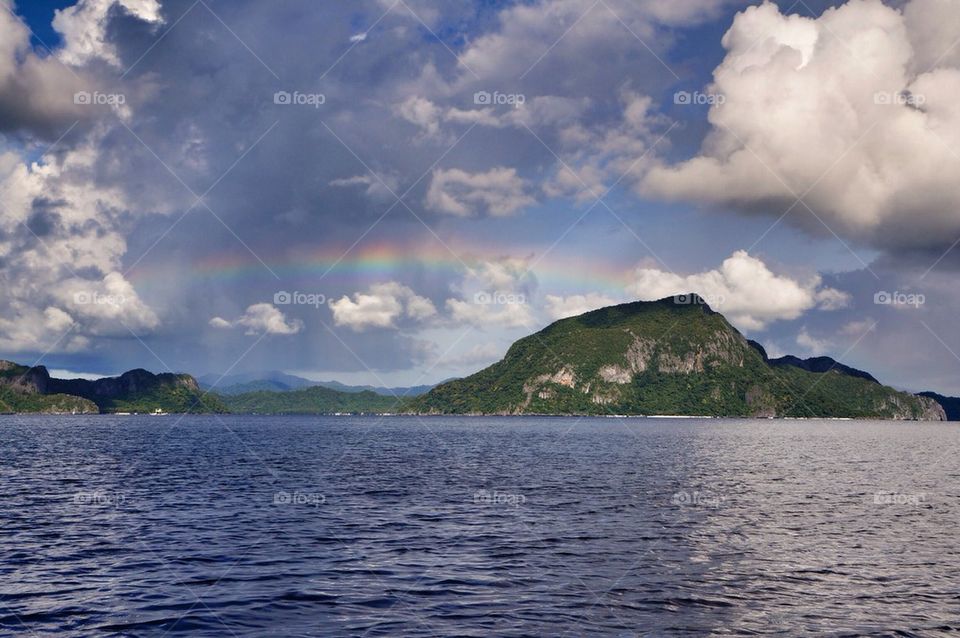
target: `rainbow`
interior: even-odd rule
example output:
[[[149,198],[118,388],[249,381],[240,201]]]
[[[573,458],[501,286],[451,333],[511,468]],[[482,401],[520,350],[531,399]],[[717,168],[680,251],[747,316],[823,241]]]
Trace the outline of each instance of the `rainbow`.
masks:
[[[387,242],[366,242],[351,249],[347,246],[326,247],[312,251],[292,251],[281,258],[264,259],[265,265],[252,255],[240,249],[227,253],[207,255],[187,265],[195,283],[231,285],[240,283],[281,282],[285,285],[315,286],[324,283],[362,287],[374,283],[394,280],[407,282],[440,277],[446,281],[457,281],[482,261],[503,256],[503,251],[474,245],[468,248],[455,245],[444,246],[437,242],[427,245],[409,245]],[[532,255],[532,272],[544,292],[565,294],[594,292],[621,293],[629,283],[630,268],[622,268],[585,258],[576,259],[558,252],[540,260],[532,249],[525,254]],[[168,283],[169,271],[141,265],[130,273],[130,279],[137,288]]]

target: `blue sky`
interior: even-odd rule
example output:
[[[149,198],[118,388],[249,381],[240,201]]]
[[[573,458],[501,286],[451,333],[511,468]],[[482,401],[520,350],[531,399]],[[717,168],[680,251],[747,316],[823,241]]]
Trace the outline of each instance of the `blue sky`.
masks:
[[[281,369],[318,378],[391,385],[431,382],[473,371],[500,358],[512,341],[561,317],[601,305],[697,290],[746,334],[776,353],[835,356],[900,387],[955,392],[960,383],[952,243],[960,234],[952,147],[960,134],[951,104],[960,28],[947,1],[754,4],[719,0],[660,2],[553,0],[451,3],[422,0],[275,3],[155,0],[8,3],[0,25],[9,50],[0,51],[0,184],[5,192],[0,267],[9,291],[0,323],[0,357],[85,373],[110,374],[134,367],[216,374]]]

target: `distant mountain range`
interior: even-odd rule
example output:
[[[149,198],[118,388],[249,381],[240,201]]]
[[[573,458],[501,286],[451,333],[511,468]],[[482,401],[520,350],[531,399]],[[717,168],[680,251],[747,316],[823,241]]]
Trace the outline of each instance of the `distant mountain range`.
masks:
[[[944,408],[933,398],[909,394],[881,385],[873,376],[824,357],[803,360],[792,356],[769,359],[761,346],[751,342],[695,294],[649,302],[636,302],[609,307],[561,320],[513,344],[503,360],[471,376],[440,385],[404,405],[406,410],[431,414],[515,414],[684,415],[763,417],[830,417],[946,420]]]
[[[385,387],[365,385],[358,386],[345,384],[335,381],[316,381],[278,371],[236,374],[223,377],[213,374],[202,375],[197,378],[201,388],[205,390],[213,389],[216,393],[229,396],[255,392],[285,392],[318,386],[348,393],[372,392],[381,395],[392,397],[414,397],[428,392],[435,385],[421,385],[410,387]]]
[[[776,417],[829,417],[934,420],[960,420],[960,399],[929,392],[914,395],[885,386],[868,373],[842,364],[828,357],[801,358],[788,356],[770,359],[760,344],[750,341],[694,294],[681,297],[612,306],[561,320],[513,344],[502,361],[465,378],[452,380],[433,387],[389,388],[314,381],[280,372],[195,378],[186,374],[154,374],[140,368],[116,377],[93,380],[52,378],[43,366],[30,367],[0,360],[0,412],[28,413],[166,412],[288,414],[383,413],[395,412],[432,414],[671,415]]]
[[[248,414],[363,414],[395,412],[402,400],[393,397],[381,395],[368,390],[357,392],[344,392],[317,385],[302,389],[279,392],[273,391],[256,391],[232,395],[225,395],[221,397],[232,413]]]

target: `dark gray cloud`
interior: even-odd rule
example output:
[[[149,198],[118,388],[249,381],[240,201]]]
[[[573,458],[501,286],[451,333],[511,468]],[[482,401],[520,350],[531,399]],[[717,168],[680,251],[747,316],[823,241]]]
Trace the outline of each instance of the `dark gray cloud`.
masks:
[[[51,355],[56,366],[114,372],[135,365],[218,372],[230,368],[399,373],[413,369],[449,377],[440,355],[466,368],[549,318],[545,306],[478,307],[471,301],[477,293],[523,294],[542,306],[544,293],[556,296],[550,308],[576,307],[589,291],[502,275],[510,258],[534,262],[560,239],[560,249],[589,262],[615,258],[625,274],[642,260],[664,260],[691,273],[708,272],[744,244],[737,227],[700,243],[714,247],[695,255],[670,242],[673,211],[625,192],[654,167],[707,111],[680,110],[671,102],[674,90],[701,86],[720,59],[703,59],[683,36],[713,19],[728,22],[737,3],[558,0],[462,3],[428,1],[282,2],[165,0],[158,4],[130,1],[107,11],[76,11],[59,61],[27,52],[36,73],[21,58],[0,88],[0,129],[8,134],[0,179],[10,193],[0,239],[7,248],[3,276],[30,284],[13,287],[0,331],[6,353],[40,354],[69,327],[70,335]],[[277,305],[282,324],[249,310],[283,290],[322,294],[327,302],[373,295],[372,285],[393,283],[407,287],[437,310],[430,318],[402,311],[385,324],[339,321],[330,305]],[[806,326],[809,345],[855,319],[847,310],[771,324],[769,340],[785,343]],[[567,235],[562,233],[618,181],[617,219],[601,205]],[[28,162],[77,121],[75,128],[32,169]],[[75,104],[75,92],[101,93],[103,104]],[[121,304],[76,303],[96,293]],[[645,225],[663,242],[648,246]],[[30,99],[3,101],[23,90]],[[95,33],[88,48],[78,33]],[[210,326],[217,316],[232,328]]]

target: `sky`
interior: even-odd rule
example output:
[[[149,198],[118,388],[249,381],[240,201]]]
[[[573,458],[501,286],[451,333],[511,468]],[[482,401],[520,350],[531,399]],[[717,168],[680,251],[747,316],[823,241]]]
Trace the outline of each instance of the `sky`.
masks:
[[[773,355],[831,356],[899,388],[960,394],[960,289],[955,284],[960,257],[960,0],[741,2],[722,0],[388,0],[255,2],[244,0],[0,1],[0,357],[49,367],[65,375],[109,375],[133,368],[218,375],[280,370],[317,379],[390,386],[430,383],[471,373],[501,358],[512,342],[561,318],[615,303],[695,292]]]

